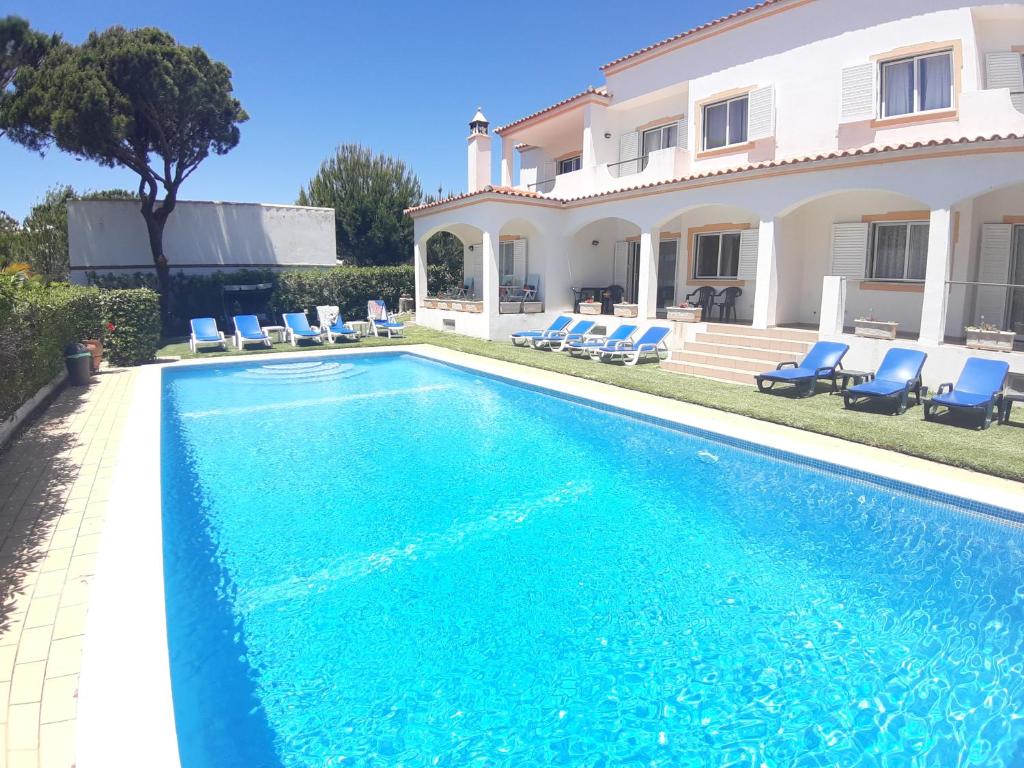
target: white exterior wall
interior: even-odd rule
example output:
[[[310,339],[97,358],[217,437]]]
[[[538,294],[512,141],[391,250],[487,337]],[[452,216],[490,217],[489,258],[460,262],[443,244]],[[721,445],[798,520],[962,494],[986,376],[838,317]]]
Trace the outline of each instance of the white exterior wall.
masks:
[[[249,268],[329,267],[337,263],[334,209],[262,204],[180,201],[168,219],[164,234],[164,251],[172,270],[198,273]],[[88,272],[126,274],[151,271],[153,267],[147,230],[137,201],[117,200],[73,201],[68,204],[68,226],[71,280],[84,284]]]

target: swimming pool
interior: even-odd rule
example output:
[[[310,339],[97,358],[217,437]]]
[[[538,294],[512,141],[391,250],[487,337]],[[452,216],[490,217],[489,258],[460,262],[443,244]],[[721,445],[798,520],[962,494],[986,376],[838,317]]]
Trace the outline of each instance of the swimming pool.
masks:
[[[899,489],[606,410],[408,354],[182,367],[164,372],[162,447],[165,581],[175,715],[182,766],[471,765],[843,765],[1015,765],[1024,760],[1024,620],[1023,529]]]

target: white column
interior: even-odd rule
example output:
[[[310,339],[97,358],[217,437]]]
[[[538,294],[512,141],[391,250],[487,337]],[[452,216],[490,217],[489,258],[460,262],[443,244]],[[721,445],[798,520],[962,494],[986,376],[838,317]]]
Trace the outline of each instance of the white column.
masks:
[[[416,309],[419,309],[422,305],[423,300],[427,294],[428,286],[427,251],[427,239],[417,239],[414,243],[414,272],[415,288],[414,292]]]
[[[655,232],[650,228],[644,228],[641,233],[640,240],[638,301],[638,319],[656,318],[657,282],[657,261],[654,255]]]
[[[946,285],[949,275],[952,246],[952,236],[953,216],[949,207],[933,209],[930,214],[928,247],[925,282],[923,295],[919,342],[923,344],[937,345],[942,343],[945,335],[948,290]]]
[[[844,325],[846,290],[846,278],[841,276],[834,276],[826,275],[823,279],[822,296],[819,319],[819,335],[827,338],[840,335],[843,331]]]
[[[971,234],[974,230],[974,198],[961,203],[952,211],[953,235],[949,272],[951,280],[964,282],[972,279],[969,271],[972,242]],[[947,295],[946,327],[945,334],[949,336],[962,336],[969,294],[969,285],[954,285],[949,288]]]
[[[514,163],[513,156],[514,144],[512,138],[508,136],[502,136],[501,182],[501,186],[508,187],[512,187],[514,182],[513,177]]]
[[[494,317],[498,316],[498,285],[499,281],[497,253],[498,247],[498,237],[497,230],[484,230],[482,234],[482,289],[483,311],[489,325]]]
[[[754,303],[752,324],[754,328],[767,328],[775,325],[777,315],[778,265],[777,249],[778,229],[777,219],[765,217],[761,220],[759,225],[756,282],[754,289]]]

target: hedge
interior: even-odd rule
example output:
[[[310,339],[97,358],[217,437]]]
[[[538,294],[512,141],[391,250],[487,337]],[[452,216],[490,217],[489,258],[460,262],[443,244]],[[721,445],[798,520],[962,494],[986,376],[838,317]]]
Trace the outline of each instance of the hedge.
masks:
[[[96,288],[65,284],[35,285],[10,276],[0,276],[0,415],[0,419],[8,419],[18,408],[64,368],[64,349],[69,343],[91,338],[104,338],[110,361],[115,364],[133,364],[154,358],[159,342],[159,315],[156,294],[150,291],[101,291]],[[112,334],[106,331],[107,321],[118,326]]]
[[[170,300],[170,323],[164,330],[164,336],[182,336],[189,332],[189,318],[210,316],[225,322],[221,288],[225,285],[270,283],[272,288],[267,310],[272,319],[279,320],[282,312],[301,311],[314,312],[316,306],[326,304],[339,306],[341,312],[346,318],[361,319],[366,317],[366,302],[370,299],[383,298],[391,309],[397,309],[399,296],[414,292],[414,271],[411,265],[379,267],[342,266],[317,270],[298,270],[279,272],[264,270],[246,270],[199,275],[172,273],[172,286]],[[138,273],[130,276],[98,275],[92,272],[89,277],[91,283],[106,288],[155,287],[153,275]],[[428,281],[433,292],[457,285],[459,278],[450,274],[442,265],[431,265]],[[221,327],[227,333],[231,328]]]

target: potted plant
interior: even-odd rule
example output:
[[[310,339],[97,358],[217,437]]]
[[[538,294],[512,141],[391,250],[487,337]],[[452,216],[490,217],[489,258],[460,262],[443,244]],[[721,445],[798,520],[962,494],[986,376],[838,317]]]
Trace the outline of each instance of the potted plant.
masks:
[[[580,314],[591,315],[600,315],[602,307],[601,303],[594,298],[590,297],[580,302],[579,307]]]
[[[689,302],[684,301],[677,306],[667,307],[667,319],[671,321],[691,323],[701,322],[702,318],[702,307],[698,306],[691,306]]]
[[[983,315],[981,321],[977,326],[969,326],[965,328],[966,342],[967,347],[973,349],[1008,352],[1012,352],[1016,335],[1014,331],[1005,331],[995,325],[985,322]]]
[[[93,338],[83,340],[82,343],[92,356],[91,368],[93,373],[98,373],[103,355],[104,348],[102,331]],[[105,328],[106,334],[111,334],[115,331],[116,327],[113,323],[107,322]]]
[[[882,321],[875,319],[870,309],[867,317],[855,319],[854,323],[855,335],[869,338],[888,339],[895,339],[898,323],[894,321]]]
[[[619,317],[634,318],[638,316],[638,304],[626,303],[618,303],[613,305],[613,315]]]

